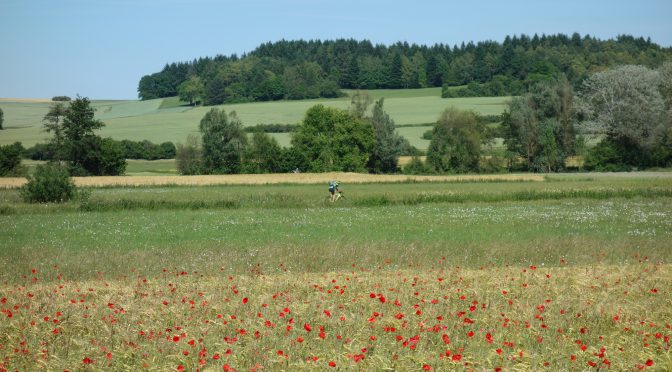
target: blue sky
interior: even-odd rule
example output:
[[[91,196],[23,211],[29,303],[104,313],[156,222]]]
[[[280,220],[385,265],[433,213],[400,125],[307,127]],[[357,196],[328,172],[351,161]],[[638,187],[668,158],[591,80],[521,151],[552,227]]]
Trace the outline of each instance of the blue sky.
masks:
[[[0,0],[0,97],[50,98],[56,95],[85,96],[94,99],[137,99],[137,83],[143,75],[159,71],[166,63],[192,60],[199,57],[247,53],[261,43],[283,39],[327,39],[344,38],[367,39],[375,43],[389,44],[399,41],[422,44],[444,43],[452,45],[470,41],[494,40],[501,42],[506,35],[572,33],[589,34],[602,39],[612,38],[620,34],[648,37],[664,47],[672,47],[672,0],[609,1],[605,0],[566,0],[562,1],[522,0],[492,1],[479,0],[461,1],[289,0]]]

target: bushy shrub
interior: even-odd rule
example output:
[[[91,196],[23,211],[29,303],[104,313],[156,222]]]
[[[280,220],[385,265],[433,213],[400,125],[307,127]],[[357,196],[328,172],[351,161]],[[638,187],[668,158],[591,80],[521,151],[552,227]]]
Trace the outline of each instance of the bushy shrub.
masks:
[[[610,172],[631,171],[632,167],[624,162],[621,151],[620,152],[616,144],[608,139],[603,139],[589,151],[585,158],[584,165],[585,169],[591,171]]]
[[[16,142],[13,144],[4,146],[0,146],[0,176],[20,176],[25,171],[21,165],[21,155],[24,149],[20,142]]]
[[[199,138],[194,134],[188,136],[185,144],[178,143],[177,147],[175,160],[178,173],[182,175],[194,175],[203,174],[204,172],[202,157],[202,151]]]
[[[54,164],[38,165],[33,175],[28,177],[28,183],[20,189],[20,193],[24,201],[32,203],[51,202],[64,202],[72,199],[76,194],[76,187],[70,178],[68,170],[64,167]]]
[[[22,153],[24,157],[32,160],[36,160],[47,161],[55,159],[55,152],[54,146],[50,143],[38,143],[28,148]]]
[[[419,156],[413,156],[410,162],[405,165],[402,170],[404,174],[415,175],[432,173],[428,166],[425,164]]]
[[[155,144],[147,140],[140,141],[122,140],[118,143],[121,145],[123,152],[123,156],[127,159],[143,159],[147,160],[168,159],[172,159],[175,157],[176,147],[172,142],[164,142],[160,144]]]
[[[268,133],[290,133],[296,129],[297,125],[293,124],[256,124],[258,125],[244,127],[244,131],[247,133],[261,132]]]

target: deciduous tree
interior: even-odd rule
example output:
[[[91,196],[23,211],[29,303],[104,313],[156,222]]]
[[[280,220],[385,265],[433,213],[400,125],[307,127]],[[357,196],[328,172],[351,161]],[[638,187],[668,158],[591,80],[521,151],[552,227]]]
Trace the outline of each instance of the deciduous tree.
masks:
[[[612,70],[595,73],[584,82],[580,95],[582,108],[588,120],[584,121],[583,125],[606,134],[611,139],[617,142],[628,142],[636,146],[647,148],[654,144],[657,138],[662,132],[665,120],[665,105],[659,89],[661,82],[661,74],[642,66],[623,66]]]
[[[126,163],[121,145],[113,140],[100,138],[93,132],[105,126],[102,121],[95,119],[95,111],[87,97],[78,97],[72,101],[66,109],[62,102],[54,103],[44,118],[45,130],[55,133],[51,142],[52,148],[61,149],[56,156],[57,160],[66,160],[72,175],[116,175],[121,174],[125,171]]]
[[[546,172],[563,170],[566,157],[574,153],[575,141],[576,134],[574,129],[575,113],[572,90],[566,79],[561,78],[557,80],[540,82],[533,86],[527,94],[512,99],[507,110],[503,116],[502,130],[504,135],[504,142],[510,154],[523,158],[525,169]]]
[[[479,171],[480,153],[480,147],[483,139],[484,127],[473,112],[467,111],[461,111],[454,108],[449,108],[442,113],[434,128],[427,154],[427,164],[437,173],[460,173],[475,172]]]
[[[191,133],[187,138],[184,144],[180,143],[176,144],[176,155],[175,153],[176,166],[178,173],[182,175],[197,175],[203,173],[202,150],[200,146],[199,137]]]
[[[586,120],[581,124],[585,127],[604,134],[606,143],[595,148],[592,152],[608,149],[618,155],[618,160],[611,156],[600,156],[593,154],[590,159],[603,159],[590,163],[597,168],[604,168],[607,164],[616,161],[629,166],[649,166],[655,163],[652,156],[652,151],[663,142],[670,124],[669,115],[666,114],[666,104],[660,89],[665,90],[661,72],[638,66],[631,65],[596,73],[585,81],[580,96],[581,109]]]
[[[56,102],[50,106],[48,113],[43,118],[43,123],[45,131],[49,133],[53,133],[53,137],[49,144],[50,152],[53,153],[54,160],[58,162],[66,155],[64,152],[64,137],[62,125],[62,121],[66,113],[67,108],[63,102]]]
[[[370,172],[377,173],[395,173],[398,169],[398,158],[403,150],[405,144],[403,139],[395,130],[395,123],[383,109],[384,99],[382,98],[374,104],[372,116],[370,120],[373,128],[375,139],[375,145],[372,151],[367,165]]]
[[[355,118],[346,111],[317,104],[308,110],[302,123],[292,135],[292,144],[308,164],[309,171],[319,172],[328,171],[355,171],[360,172],[365,171],[365,167],[375,143],[375,139],[372,126],[364,120]]]
[[[21,175],[24,171],[21,166],[21,155],[24,149],[20,142],[16,142],[10,145],[0,146],[0,176],[17,176]]]
[[[190,105],[194,105],[199,102],[203,100],[205,89],[204,85],[201,79],[197,75],[192,75],[189,79],[179,85],[178,89],[178,93],[181,101],[190,102]]]
[[[220,110],[213,108],[203,117],[200,123],[199,129],[202,135],[202,153],[204,170],[209,173],[222,174],[231,174],[240,173],[242,169],[243,154],[247,145],[247,138],[241,122],[233,110],[228,116],[224,109]]]
[[[251,142],[245,155],[245,160],[244,171],[247,173],[276,173],[281,171],[282,153],[282,149],[276,139],[266,133],[260,132],[255,132],[252,136]]]

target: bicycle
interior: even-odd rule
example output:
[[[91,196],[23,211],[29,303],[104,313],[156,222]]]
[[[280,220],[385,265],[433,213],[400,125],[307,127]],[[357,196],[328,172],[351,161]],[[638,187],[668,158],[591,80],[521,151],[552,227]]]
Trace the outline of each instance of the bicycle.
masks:
[[[341,199],[345,200],[346,199],[344,194],[342,190],[337,190],[334,196],[334,199],[332,200],[331,194],[328,194],[325,199],[325,201],[334,203]]]

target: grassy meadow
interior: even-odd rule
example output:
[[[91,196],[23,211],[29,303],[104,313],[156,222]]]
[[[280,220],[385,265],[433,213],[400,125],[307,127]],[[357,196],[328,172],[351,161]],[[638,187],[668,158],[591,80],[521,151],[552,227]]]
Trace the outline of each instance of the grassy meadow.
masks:
[[[653,172],[620,174],[567,174],[544,177],[400,179],[396,180],[351,174],[305,175],[305,179],[289,181],[283,175],[253,176],[224,184],[102,186],[86,188],[81,199],[63,204],[29,205],[22,202],[17,188],[0,188],[0,370],[108,370],[462,370],[671,370],[670,344],[672,311],[672,173]],[[327,199],[326,180],[331,176],[343,180],[345,199],[332,204]]]
[[[183,142],[190,133],[198,133],[198,124],[210,107],[189,107],[175,98],[166,98],[146,101],[93,101],[92,106],[96,108],[96,116],[107,125],[98,132],[101,136],[117,139],[148,140],[158,144],[165,141]],[[381,90],[369,91],[374,99],[385,98],[385,109],[398,125],[434,123],[444,109],[453,106],[462,109],[469,109],[481,114],[490,115],[501,114],[509,97],[462,98],[448,99],[440,99],[440,88],[426,88],[428,89]],[[306,111],[314,105],[318,104],[345,109],[349,108],[350,100],[347,96],[336,99],[327,99],[230,104],[219,106],[227,111],[236,111],[245,126],[260,124],[295,124],[301,122]],[[47,112],[51,103],[46,101],[1,99],[0,104],[5,116],[4,130],[0,133],[0,145],[10,144],[17,141],[22,142],[25,147],[29,147],[39,142],[45,142],[51,136],[43,131],[42,119]],[[420,138],[422,134],[419,130],[411,131],[407,128],[400,128],[402,134],[418,147],[426,149],[425,141]],[[289,146],[289,134],[273,134],[283,146]]]

